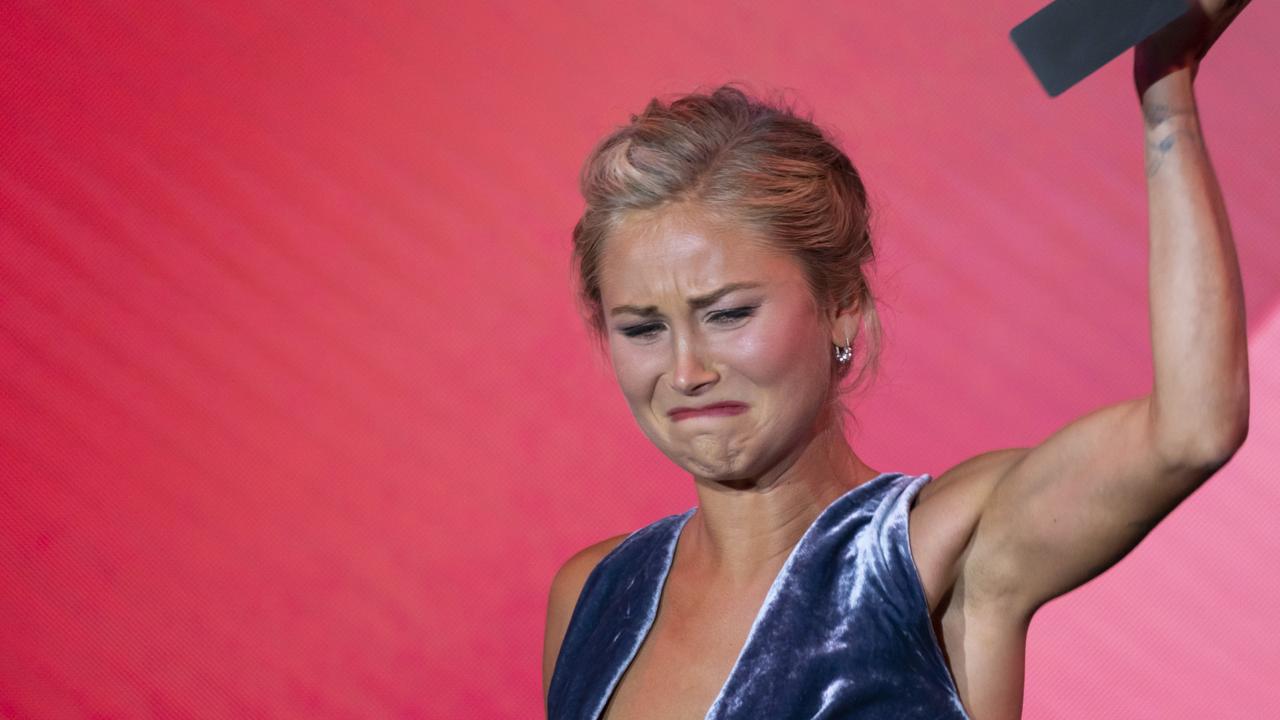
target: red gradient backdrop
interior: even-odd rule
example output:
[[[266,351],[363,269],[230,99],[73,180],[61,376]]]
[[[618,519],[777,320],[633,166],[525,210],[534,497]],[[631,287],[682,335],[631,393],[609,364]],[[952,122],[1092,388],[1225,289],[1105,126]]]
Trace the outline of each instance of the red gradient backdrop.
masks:
[[[1073,418],[1151,388],[1141,119],[1125,56],[1057,99],[1045,97],[1007,37],[1042,1],[733,3],[98,2],[65,5],[26,0],[0,4],[0,718],[528,718],[541,714],[540,657],[547,588],[554,570],[577,548],[693,505],[692,483],[644,440],[575,313],[568,269],[569,233],[581,209],[575,174],[593,143],[650,99],[741,79],[760,91],[786,89],[840,140],[870,186],[881,258],[873,276],[888,334],[884,375],[859,404],[855,448],[876,469],[934,473],[983,450],[1036,443]],[[1280,189],[1278,5],[1257,1],[1215,47],[1197,79],[1201,114],[1234,227],[1246,287],[1253,393],[1250,439],[1236,457],[1109,573],[1046,606],[1030,627],[1026,718],[1257,718],[1280,715],[1277,434],[1280,423]]]

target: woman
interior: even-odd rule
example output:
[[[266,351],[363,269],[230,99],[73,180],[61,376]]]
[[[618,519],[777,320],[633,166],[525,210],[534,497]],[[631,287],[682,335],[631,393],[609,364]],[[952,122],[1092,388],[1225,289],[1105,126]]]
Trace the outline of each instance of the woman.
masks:
[[[936,477],[877,472],[862,462],[844,438],[837,390],[874,370],[879,326],[862,267],[873,258],[864,188],[850,161],[807,120],[757,102],[731,87],[650,107],[596,147],[582,174],[587,210],[573,233],[582,295],[632,412],[648,439],[694,477],[698,506],[586,548],[567,561],[551,584],[544,656],[544,688],[550,718],[1016,718],[1020,716],[1026,631],[1035,609],[1109,568],[1239,448],[1247,434],[1248,380],[1242,290],[1227,217],[1199,127],[1192,84],[1200,59],[1248,1],[1202,0],[1203,4],[1135,48],[1134,80],[1144,117],[1149,201],[1154,390],[1147,396],[1104,407],[1067,425],[1036,447],[999,450],[976,456]]]

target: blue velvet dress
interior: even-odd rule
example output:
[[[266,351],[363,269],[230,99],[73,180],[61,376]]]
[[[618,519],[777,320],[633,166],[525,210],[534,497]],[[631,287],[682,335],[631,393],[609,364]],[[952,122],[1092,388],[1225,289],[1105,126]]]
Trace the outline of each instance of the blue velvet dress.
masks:
[[[735,663],[706,716],[707,720],[833,718],[969,720],[936,639],[908,539],[908,513],[915,495],[932,476],[884,473],[850,490],[822,510],[792,550],[768,592]],[[562,642],[547,698],[548,720],[597,720],[651,628],[682,528],[697,510],[696,506],[680,514],[669,515],[633,532],[600,561],[584,584]]]

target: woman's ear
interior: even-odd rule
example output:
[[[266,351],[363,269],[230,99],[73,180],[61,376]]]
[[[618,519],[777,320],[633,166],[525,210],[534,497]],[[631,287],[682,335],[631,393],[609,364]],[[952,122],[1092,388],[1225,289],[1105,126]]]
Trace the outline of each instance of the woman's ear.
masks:
[[[831,340],[833,344],[842,347],[849,345],[855,340],[861,327],[861,310],[860,303],[855,300],[844,307],[834,309],[831,314]]]

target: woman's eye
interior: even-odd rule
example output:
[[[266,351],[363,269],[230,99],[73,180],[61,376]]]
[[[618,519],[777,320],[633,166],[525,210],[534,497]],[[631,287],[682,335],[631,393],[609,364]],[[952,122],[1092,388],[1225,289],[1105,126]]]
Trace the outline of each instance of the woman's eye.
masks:
[[[721,324],[730,324],[751,316],[755,311],[757,306],[750,306],[720,311],[712,314],[709,319],[713,322]]]
[[[621,331],[625,336],[632,338],[649,338],[656,334],[661,329],[661,325],[656,323],[646,324],[622,328]]]
[[[759,306],[746,306],[737,308],[728,309],[709,313],[707,317],[708,321],[712,323],[727,326],[731,326],[752,315]],[[660,333],[664,326],[662,323],[653,322],[619,328],[619,332],[629,338],[651,340]]]

